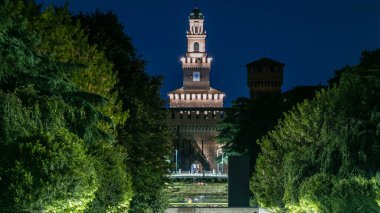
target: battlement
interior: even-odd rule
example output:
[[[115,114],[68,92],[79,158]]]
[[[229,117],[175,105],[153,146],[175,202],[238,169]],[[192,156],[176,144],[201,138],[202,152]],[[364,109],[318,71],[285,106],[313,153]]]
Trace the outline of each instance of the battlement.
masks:
[[[197,107],[201,107],[218,108],[223,107],[223,104],[224,94],[169,94],[170,100],[170,107],[173,108],[182,108],[186,107],[190,108]]]
[[[212,58],[208,57],[203,57],[201,52],[200,54],[199,52],[199,57],[185,57],[181,58],[182,66],[183,69],[188,68],[208,68],[208,70],[211,66]]]
[[[219,121],[223,119],[224,119],[225,115],[226,108],[171,108],[167,111],[169,111],[168,119],[172,121],[169,122],[173,125],[176,125],[185,126],[188,128],[204,128],[207,126],[213,126]],[[205,125],[208,123],[202,122],[202,120],[211,122],[207,122],[211,125]],[[204,125],[198,125],[202,123]],[[175,121],[177,119],[178,123]]]
[[[223,94],[209,94],[205,93],[201,94],[177,94],[173,93],[175,94],[169,94],[169,98],[174,101],[185,100],[198,101],[196,100],[203,101],[222,101],[225,95]]]

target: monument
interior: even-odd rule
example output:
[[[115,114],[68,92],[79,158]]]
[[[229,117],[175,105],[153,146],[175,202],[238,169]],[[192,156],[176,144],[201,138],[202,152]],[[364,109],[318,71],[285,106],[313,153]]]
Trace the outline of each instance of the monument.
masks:
[[[182,87],[168,93],[169,99],[169,114],[168,119],[173,128],[174,138],[173,144],[175,148],[175,152],[173,159],[176,165],[176,171],[190,171],[194,173],[206,171],[211,171],[215,173],[226,172],[227,168],[226,164],[217,164],[216,157],[223,158],[223,152],[220,145],[216,143],[217,129],[217,125],[224,117],[223,101],[226,94],[211,87],[210,81],[210,77],[212,58],[207,55],[206,48],[206,30],[204,26],[205,21],[204,16],[200,9],[197,7],[190,12],[189,21],[189,27],[187,33],[187,51],[184,57],[181,58],[183,79],[183,85]]]

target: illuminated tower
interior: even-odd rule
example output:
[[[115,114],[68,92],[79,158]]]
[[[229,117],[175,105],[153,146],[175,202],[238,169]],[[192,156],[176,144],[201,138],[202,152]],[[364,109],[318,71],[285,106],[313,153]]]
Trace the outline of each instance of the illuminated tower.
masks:
[[[185,56],[181,58],[183,74],[183,87],[169,93],[170,103],[170,108],[204,107],[210,107],[219,108],[223,107],[223,100],[225,95],[224,93],[210,87],[210,74],[212,58],[208,57],[206,51],[206,31],[204,27],[204,17],[200,9],[196,8],[192,10],[192,11],[189,17],[189,28],[187,32],[187,52]]]
[[[206,31],[204,25],[204,17],[200,9],[196,8],[190,13],[189,20],[189,28],[187,31],[187,51],[184,57],[181,57],[183,78],[183,86],[180,88],[169,93],[170,107],[168,115],[169,122],[173,128],[173,144],[176,151],[173,155],[173,161],[176,165],[176,170],[180,169],[183,171],[200,171],[227,172],[227,165],[224,163],[217,163],[216,158],[223,157],[221,145],[216,142],[216,138],[218,134],[217,125],[224,117],[223,101],[226,94],[210,87],[210,75],[212,58],[208,57],[206,50]]]

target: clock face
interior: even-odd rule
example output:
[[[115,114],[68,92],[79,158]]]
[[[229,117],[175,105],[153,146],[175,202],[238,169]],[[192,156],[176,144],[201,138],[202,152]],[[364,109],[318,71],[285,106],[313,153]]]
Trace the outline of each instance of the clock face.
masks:
[[[200,81],[200,72],[193,72],[193,81]]]

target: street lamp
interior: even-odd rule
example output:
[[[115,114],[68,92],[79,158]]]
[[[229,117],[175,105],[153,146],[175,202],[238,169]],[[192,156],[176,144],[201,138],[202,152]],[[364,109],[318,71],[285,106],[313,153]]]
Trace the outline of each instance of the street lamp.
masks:
[[[178,171],[178,151],[176,148],[175,152],[176,164],[176,172],[175,173],[179,172]]]
[[[224,160],[223,162],[224,155],[223,151],[221,151],[222,155],[222,175],[224,171],[223,172],[224,168]]]
[[[221,159],[222,163],[221,161],[222,167],[221,171],[223,174],[223,162],[224,154],[222,149],[218,149],[217,152],[217,157],[219,157],[219,153],[223,154],[222,155],[222,161]],[[218,173],[220,173],[220,163],[218,163],[217,170],[218,168]]]

